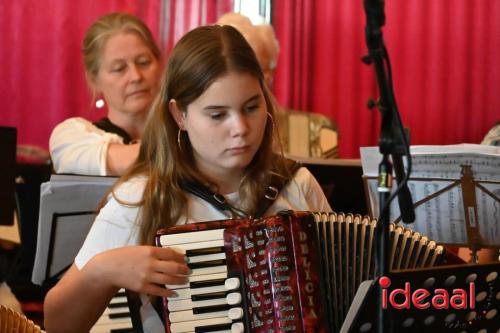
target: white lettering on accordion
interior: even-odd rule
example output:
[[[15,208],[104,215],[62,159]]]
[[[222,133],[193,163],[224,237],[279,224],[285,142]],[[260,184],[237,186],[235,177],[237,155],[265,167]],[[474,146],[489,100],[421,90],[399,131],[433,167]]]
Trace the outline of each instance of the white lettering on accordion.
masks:
[[[271,262],[273,263],[284,262],[288,261],[289,258],[286,256],[277,256],[279,257],[275,257],[271,258]]]
[[[247,235],[249,236],[245,235],[244,236],[244,247],[245,249],[249,249],[254,247],[254,243],[250,241],[249,237],[250,238],[254,237],[253,236],[252,234]]]
[[[277,267],[273,267],[273,271],[276,272],[284,272],[289,271],[289,267],[287,266],[281,266]]]
[[[288,281],[290,280],[290,276],[284,275],[280,276],[276,276],[274,280],[275,282],[279,282]]]
[[[255,262],[251,260],[250,256],[247,253],[246,256],[247,267],[251,269],[252,268],[256,267],[256,266]]]
[[[272,233],[276,233],[283,232],[284,230],[283,226],[281,225],[277,226],[272,226],[268,227],[267,231]]]
[[[275,242],[280,243],[278,242],[283,242],[285,241],[285,237],[283,236],[279,236],[275,237],[269,237],[269,242]]]
[[[281,286],[275,287],[276,292],[279,293],[285,292],[289,292],[291,291],[291,287],[286,285],[285,286]]]
[[[263,323],[255,313],[253,316],[252,323],[253,327],[257,328],[258,327],[263,326],[264,322]]]

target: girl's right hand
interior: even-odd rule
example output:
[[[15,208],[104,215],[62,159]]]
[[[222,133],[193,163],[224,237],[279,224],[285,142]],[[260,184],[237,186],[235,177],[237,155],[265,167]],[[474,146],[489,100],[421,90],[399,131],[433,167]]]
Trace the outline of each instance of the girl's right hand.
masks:
[[[168,297],[173,295],[173,292],[168,289],[164,288],[164,284],[184,284],[188,281],[187,277],[190,273],[184,254],[177,252],[170,248],[163,248],[152,246],[127,246],[103,252],[99,254],[92,260],[99,268],[103,277],[114,286],[131,290],[137,292],[155,296]]]

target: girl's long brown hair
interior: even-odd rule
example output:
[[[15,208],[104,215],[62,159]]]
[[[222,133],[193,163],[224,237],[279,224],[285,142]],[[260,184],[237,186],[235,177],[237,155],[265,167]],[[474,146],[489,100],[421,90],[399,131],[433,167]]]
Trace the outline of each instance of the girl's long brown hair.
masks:
[[[279,140],[277,130],[272,120],[274,109],[271,97],[263,80],[263,74],[253,51],[241,34],[231,26],[220,26],[216,25],[196,28],[188,33],[177,43],[170,57],[160,93],[154,101],[144,133],[138,158],[130,170],[118,181],[113,190],[122,183],[136,176],[147,176],[142,202],[133,204],[141,207],[138,218],[140,222],[140,244],[152,244],[156,230],[174,225],[181,215],[187,214],[187,196],[180,186],[183,181],[198,181],[217,192],[217,185],[207,181],[196,168],[191,145],[186,134],[182,135],[180,148],[177,142],[178,126],[169,111],[168,104],[171,99],[175,100],[180,111],[186,111],[188,105],[197,99],[214,81],[231,71],[250,74],[259,80],[269,114],[262,143],[251,163],[247,166],[245,175],[240,184],[239,192],[247,212],[252,213],[257,209],[259,199],[263,198],[266,184],[272,172],[284,177],[291,177],[282,154],[277,156],[273,151],[273,140]]]

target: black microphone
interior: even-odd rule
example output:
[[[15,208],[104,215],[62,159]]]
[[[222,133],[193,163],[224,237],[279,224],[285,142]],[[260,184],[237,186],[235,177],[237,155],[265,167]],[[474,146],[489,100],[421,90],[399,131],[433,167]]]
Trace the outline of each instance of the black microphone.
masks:
[[[407,224],[413,223],[416,219],[415,214],[412,197],[407,182],[399,191],[397,195],[398,197],[398,202],[402,221]],[[401,154],[396,153],[391,155],[395,174],[398,185],[399,186],[403,180],[405,175],[403,163]]]

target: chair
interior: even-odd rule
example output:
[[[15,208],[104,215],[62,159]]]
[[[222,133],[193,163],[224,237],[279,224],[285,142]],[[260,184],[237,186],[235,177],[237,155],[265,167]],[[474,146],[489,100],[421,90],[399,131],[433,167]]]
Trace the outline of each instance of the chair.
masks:
[[[33,333],[46,332],[37,325],[32,321],[22,314],[0,304],[0,333],[7,333],[28,332]]]
[[[42,308],[45,291],[39,286],[32,284],[31,279],[35,257],[38,225],[38,218],[40,191],[40,184],[49,179],[52,169],[48,160],[32,159],[26,159],[18,155],[15,189],[16,208],[18,220],[20,240],[20,244],[16,257],[13,261],[6,280],[12,291],[21,303],[23,312],[27,314],[30,318],[42,316],[43,309]]]
[[[292,110],[287,110],[278,114],[281,141],[282,141],[284,152],[289,155],[297,157],[334,158],[338,158],[338,134],[337,129],[333,121],[321,114],[317,113]]]

